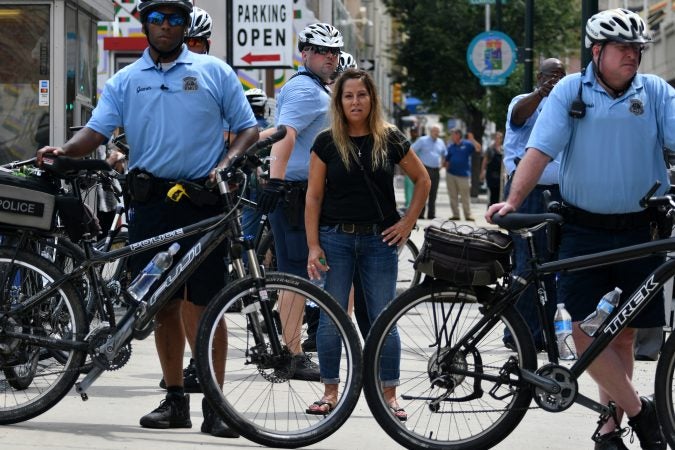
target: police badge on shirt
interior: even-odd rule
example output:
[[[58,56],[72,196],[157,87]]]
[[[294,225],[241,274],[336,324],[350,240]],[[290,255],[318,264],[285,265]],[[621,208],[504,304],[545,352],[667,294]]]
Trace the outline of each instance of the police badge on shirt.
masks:
[[[197,91],[198,87],[197,78],[192,76],[188,76],[183,78],[183,90],[186,91]]]
[[[644,106],[641,99],[637,98],[634,98],[630,99],[629,111],[635,115],[638,116],[643,114],[644,112]]]

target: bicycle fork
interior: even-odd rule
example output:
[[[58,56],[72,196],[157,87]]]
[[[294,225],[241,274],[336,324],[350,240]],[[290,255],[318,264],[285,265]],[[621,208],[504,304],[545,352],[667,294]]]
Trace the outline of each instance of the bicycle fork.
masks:
[[[250,239],[244,239],[243,242],[232,243],[230,254],[233,267],[239,278],[243,278],[246,274],[241,250],[245,250],[249,262],[248,267],[250,275],[256,282],[254,293],[255,300],[247,304],[243,305],[242,314],[246,314],[256,346],[262,349],[266,348],[265,335],[262,324],[264,322],[267,326],[270,347],[272,355],[280,355],[283,349],[274,329],[280,331],[280,324],[276,319],[273,310],[273,306],[264,283],[265,278],[262,267],[258,262],[255,250]],[[262,314],[262,321],[261,321],[258,313]]]

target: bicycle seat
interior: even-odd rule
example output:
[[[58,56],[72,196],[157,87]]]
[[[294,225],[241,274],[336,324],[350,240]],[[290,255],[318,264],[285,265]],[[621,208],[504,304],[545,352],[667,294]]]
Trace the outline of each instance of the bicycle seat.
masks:
[[[508,230],[515,230],[529,228],[545,222],[559,223],[563,223],[563,218],[561,215],[553,213],[528,214],[524,213],[510,213],[504,216],[500,216],[497,212],[492,217],[492,222],[501,227]]]
[[[64,179],[76,177],[80,171],[84,170],[99,171],[111,171],[112,169],[108,163],[104,160],[96,159],[81,159],[64,156],[60,156],[56,157],[52,156],[45,156],[43,159],[43,163],[42,168],[53,176]]]

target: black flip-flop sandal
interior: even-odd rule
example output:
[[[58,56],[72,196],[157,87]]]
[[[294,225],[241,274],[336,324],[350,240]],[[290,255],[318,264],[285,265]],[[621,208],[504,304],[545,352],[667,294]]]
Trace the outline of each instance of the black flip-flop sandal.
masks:
[[[404,409],[400,407],[396,407],[391,405],[389,405],[389,407],[392,411],[394,415],[398,420],[403,422],[407,421],[408,416]]]
[[[306,409],[306,414],[315,415],[328,415],[335,407],[334,403],[322,400],[319,400],[314,402],[311,406],[316,406],[316,409],[311,409],[311,407]],[[320,409],[327,404],[328,408],[327,410]]]

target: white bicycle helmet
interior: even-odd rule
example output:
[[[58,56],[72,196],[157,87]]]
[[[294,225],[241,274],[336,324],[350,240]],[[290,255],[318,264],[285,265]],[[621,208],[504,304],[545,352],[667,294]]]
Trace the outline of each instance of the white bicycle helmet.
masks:
[[[339,58],[338,71],[342,72],[343,71],[350,68],[354,69],[358,68],[357,64],[353,56],[349,53],[342,51],[341,50]]]
[[[585,44],[586,48],[590,48],[594,43],[600,43],[608,41],[643,44],[651,41],[651,37],[647,34],[645,24],[642,18],[636,13],[626,9],[618,8],[600,12],[594,15],[587,21],[585,29]]]
[[[322,23],[316,23],[306,26],[298,35],[298,47],[299,51],[303,50],[306,45],[313,45],[336,48],[341,48],[343,45],[342,33],[330,24]]]
[[[256,88],[250,89],[245,91],[246,98],[252,107],[256,106],[259,107],[264,107],[267,102],[267,96],[263,90]]]
[[[191,23],[186,36],[188,38],[195,38],[199,37],[208,39],[211,35],[212,31],[212,20],[207,11],[195,6],[192,11],[191,16]]]

